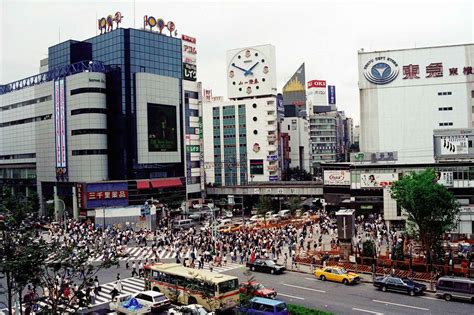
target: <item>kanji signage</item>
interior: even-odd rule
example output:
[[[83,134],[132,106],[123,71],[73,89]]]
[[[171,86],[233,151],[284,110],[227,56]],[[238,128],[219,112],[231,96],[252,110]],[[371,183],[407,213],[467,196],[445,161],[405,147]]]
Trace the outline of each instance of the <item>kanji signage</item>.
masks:
[[[127,182],[100,182],[96,183],[91,183],[83,184],[82,188],[83,194],[83,198],[84,208],[88,209],[92,209],[102,207],[128,206],[128,195],[129,195]]]
[[[196,65],[195,64],[183,63],[183,79],[190,81],[196,81],[197,77]]]
[[[120,190],[116,191],[104,191],[88,192],[87,195],[87,200],[91,200],[110,199],[115,199],[119,198],[120,199],[124,198],[128,198],[128,191],[126,190]]]

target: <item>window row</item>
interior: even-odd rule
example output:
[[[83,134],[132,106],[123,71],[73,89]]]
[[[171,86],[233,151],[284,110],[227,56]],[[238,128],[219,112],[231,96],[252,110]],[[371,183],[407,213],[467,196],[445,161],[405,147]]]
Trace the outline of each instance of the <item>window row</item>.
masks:
[[[47,95],[49,96],[46,96],[29,100],[12,104],[1,107],[0,106],[0,111],[4,111],[22,107],[26,106],[40,103],[52,100],[52,95]]]
[[[438,92],[438,96],[448,95],[452,95],[452,92],[450,91],[446,92]]]
[[[106,155],[108,154],[108,150],[106,149],[86,149],[84,150],[73,150],[72,153],[73,156],[90,155]]]
[[[48,115],[43,115],[35,117],[23,119],[12,121],[1,123],[0,124],[0,128],[8,127],[18,125],[35,122],[40,121],[48,120],[52,118],[52,114],[46,114]]]
[[[449,111],[453,110],[453,107],[439,107],[438,110],[441,111]]]
[[[79,109],[71,110],[71,116],[75,115],[84,114],[90,114],[94,113],[103,114],[107,114],[107,109],[103,108],[83,108]]]
[[[106,89],[104,88],[89,87],[85,88],[80,88],[72,90],[71,90],[70,94],[71,96],[74,95],[86,93],[99,93],[106,94]]]
[[[439,123],[439,126],[453,126],[453,122],[441,122],[443,123]]]
[[[79,129],[75,130],[72,130],[71,133],[72,136],[78,135],[91,134],[107,134],[107,129]]]
[[[25,154],[20,154],[4,155],[0,155],[0,160],[5,160],[22,159],[27,159],[36,158],[36,154],[34,153],[23,153]]]

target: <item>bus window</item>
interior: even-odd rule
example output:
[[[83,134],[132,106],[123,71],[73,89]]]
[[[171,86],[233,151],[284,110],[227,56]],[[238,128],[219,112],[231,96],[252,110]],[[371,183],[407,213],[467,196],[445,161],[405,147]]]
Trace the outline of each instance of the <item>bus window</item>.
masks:
[[[466,293],[469,293],[469,283],[461,282],[456,282],[454,283],[455,291]]]

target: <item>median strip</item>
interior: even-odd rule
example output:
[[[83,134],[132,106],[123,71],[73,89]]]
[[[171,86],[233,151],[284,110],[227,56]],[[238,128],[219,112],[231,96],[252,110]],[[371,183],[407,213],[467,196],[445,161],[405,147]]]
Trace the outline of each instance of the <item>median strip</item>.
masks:
[[[287,284],[283,283],[284,286],[292,287],[301,289],[306,290],[322,293],[326,293],[326,291],[322,290],[315,289],[311,288],[303,287],[295,285]]]
[[[285,294],[278,292],[278,296],[282,296],[291,298],[295,299],[304,300],[304,298],[291,295]]]
[[[380,313],[380,312],[373,311],[362,309],[356,308],[352,308],[352,310],[363,312],[374,314],[380,315],[384,315],[384,313]]]
[[[373,300],[373,302],[385,304],[397,306],[410,308],[415,309],[427,311],[429,311],[429,309],[427,308],[418,307],[414,306],[401,304],[395,303],[384,301],[377,300]]]

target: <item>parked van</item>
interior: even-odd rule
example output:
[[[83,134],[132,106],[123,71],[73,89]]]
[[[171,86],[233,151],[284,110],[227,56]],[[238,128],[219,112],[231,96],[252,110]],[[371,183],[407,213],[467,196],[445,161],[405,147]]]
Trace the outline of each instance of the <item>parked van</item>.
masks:
[[[287,209],[283,210],[282,210],[278,212],[278,213],[282,219],[289,219],[291,216],[291,211]]]
[[[436,296],[444,298],[446,301],[450,301],[452,298],[459,299],[468,300],[474,303],[474,279],[458,277],[442,277],[438,279],[436,287]]]
[[[255,297],[250,300],[249,308],[244,310],[245,314],[266,315],[288,315],[289,313],[287,305],[285,302],[277,300],[258,297]]]
[[[184,229],[188,229],[194,226],[193,221],[190,219],[185,219],[181,220],[177,220],[173,222],[173,229],[177,230]]]

